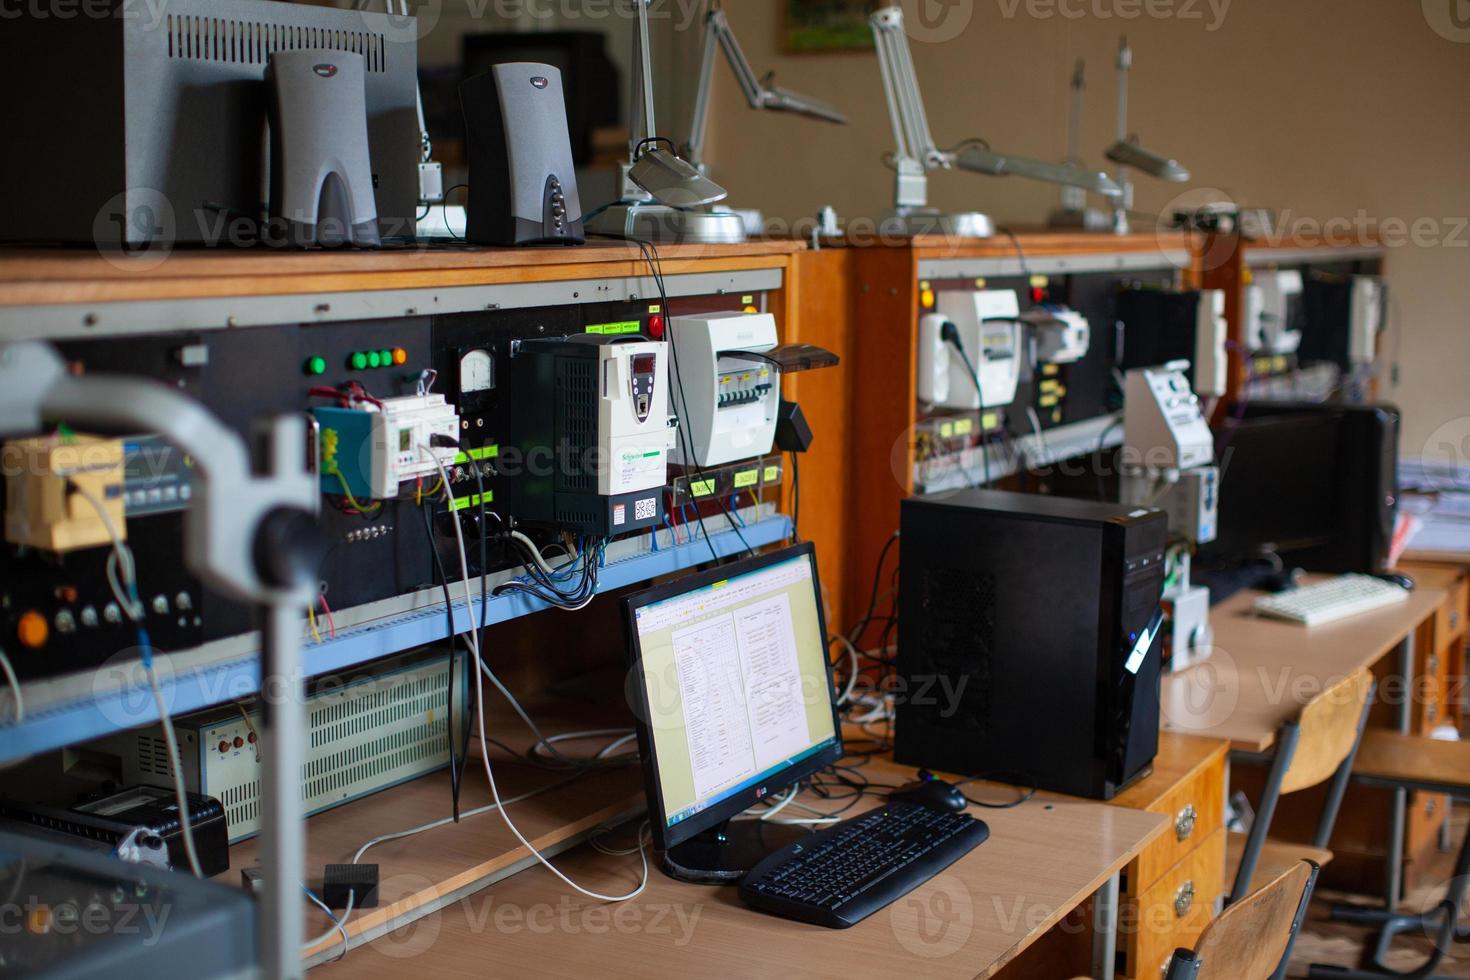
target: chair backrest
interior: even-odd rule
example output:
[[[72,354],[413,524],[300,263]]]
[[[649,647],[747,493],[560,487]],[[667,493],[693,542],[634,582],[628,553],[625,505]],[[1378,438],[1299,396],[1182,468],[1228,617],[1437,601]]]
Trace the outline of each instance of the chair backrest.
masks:
[[[1167,976],[1171,978],[1187,976],[1198,980],[1262,980],[1272,976],[1285,955],[1299,916],[1304,909],[1317,869],[1310,861],[1302,861],[1285,871],[1273,881],[1230,906],[1205,928],[1192,953],[1181,950],[1176,953]]]
[[[1373,680],[1369,670],[1362,669],[1345,677],[1318,694],[1302,709],[1298,722],[1300,734],[1290,765],[1283,777],[1280,792],[1291,793],[1317,785],[1332,776],[1356,745],[1359,724],[1373,688]]]

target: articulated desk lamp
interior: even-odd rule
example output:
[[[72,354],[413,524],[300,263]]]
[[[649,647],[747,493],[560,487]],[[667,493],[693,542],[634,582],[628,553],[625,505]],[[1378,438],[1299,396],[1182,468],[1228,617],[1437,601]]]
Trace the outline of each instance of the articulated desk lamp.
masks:
[[[1060,193],[1060,208],[1051,215],[1048,223],[1051,227],[1076,229],[1098,232],[1113,230],[1113,216],[1110,211],[1088,206],[1086,189],[1074,186],[1065,186]],[[1071,82],[1071,97],[1069,115],[1066,163],[1080,167],[1084,166],[1081,151],[1081,123],[1085,90],[1085,62],[1080,58],[1076,63]]]
[[[730,26],[718,0],[713,0],[705,18],[705,41],[686,157],[702,174],[707,172],[703,151],[708,123],[713,73],[718,54],[722,51],[751,109],[792,113],[836,124],[845,124],[848,118],[838,110],[818,100],[771,85],[772,73],[758,79]],[[740,242],[745,238],[738,215],[726,209],[709,208],[706,212],[711,217],[695,219],[710,233],[684,240]]]
[[[634,53],[633,125],[630,163],[623,166],[622,199],[588,221],[588,230],[661,242],[738,243],[745,240],[744,222],[736,211],[711,205],[725,197],[725,191],[705,177],[707,169],[702,156],[707,129],[714,64],[722,50],[751,109],[790,112],[835,123],[846,123],[846,116],[822,102],[770,85],[770,76],[758,80],[717,0],[706,14],[704,47],[686,157],[678,158],[670,141],[655,136],[645,8],[640,4],[639,38]]]
[[[882,227],[903,234],[944,234],[983,238],[993,234],[993,224],[987,215],[976,212],[945,214],[927,206],[927,170],[957,168],[995,176],[1015,175],[1075,187],[1117,197],[1120,189],[1102,172],[1090,172],[1069,163],[1055,163],[994,152],[982,141],[972,139],[951,150],[939,150],[930,131],[899,6],[890,6],[869,15],[896,143],[894,162],[896,175],[894,211],[885,216]]]
[[[195,401],[154,380],[103,374],[72,376],[54,349],[42,342],[22,341],[0,346],[0,434],[35,433],[49,420],[157,433],[193,458],[194,491],[184,524],[184,562],[211,586],[232,597],[255,604],[262,613],[261,694],[267,709],[262,738],[264,904],[261,919],[261,969],[268,978],[302,977],[302,925],[304,848],[300,775],[307,741],[300,655],[302,617],[315,599],[317,568],[326,548],[316,524],[317,484],[306,465],[307,430],[303,417],[285,416],[270,421],[266,472],[257,475],[244,442]]]
[[[1144,149],[1128,132],[1127,120],[1128,106],[1128,77],[1132,62],[1131,50],[1124,35],[1120,40],[1117,62],[1118,78],[1116,128],[1116,141],[1104,152],[1107,158],[1117,164],[1114,178],[1122,193],[1114,200],[1112,230],[1119,235],[1129,232],[1128,213],[1133,204],[1133,186],[1128,176],[1128,167],[1133,167],[1148,175],[1170,182],[1184,182],[1190,178],[1190,172],[1176,161]]]
[[[621,199],[586,219],[585,226],[590,233],[662,242],[681,241],[723,240],[718,237],[699,238],[710,233],[700,227],[701,217],[712,213],[698,209],[726,198],[727,192],[678,155],[673,141],[657,135],[653,94],[647,0],[633,0],[638,15],[633,45],[629,160],[621,166]],[[728,214],[738,227],[738,217]],[[717,219],[714,223],[719,227],[726,222]]]

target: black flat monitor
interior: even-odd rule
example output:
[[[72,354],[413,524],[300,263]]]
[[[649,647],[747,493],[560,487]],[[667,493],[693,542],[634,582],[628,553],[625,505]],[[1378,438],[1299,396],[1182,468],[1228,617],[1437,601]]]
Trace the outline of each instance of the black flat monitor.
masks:
[[[1221,566],[1274,552],[1285,564],[1328,573],[1377,573],[1385,568],[1396,517],[1399,414],[1392,405],[1255,401],[1233,410],[1241,420],[1217,431],[1216,448],[1220,471],[1217,540],[1200,550],[1204,563]]]
[[[692,574],[631,596],[624,601],[632,665],[628,687],[635,714],[653,837],[666,872],[679,879],[714,883],[731,881],[803,831],[769,821],[731,819],[839,759],[843,754],[814,549],[809,542]]]

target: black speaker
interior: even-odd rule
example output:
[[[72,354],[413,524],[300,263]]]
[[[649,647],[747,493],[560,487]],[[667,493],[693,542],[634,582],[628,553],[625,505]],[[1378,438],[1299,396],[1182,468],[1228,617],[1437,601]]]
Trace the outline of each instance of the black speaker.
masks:
[[[582,244],[584,240],[581,208],[575,179],[560,72],[549,64],[507,63],[464,81],[459,89],[464,117],[469,175],[466,240],[489,245]]]
[[[270,88],[271,155],[270,238],[275,243],[301,247],[355,245],[375,248],[381,244],[369,151],[363,56],[350,52],[326,50],[293,50],[272,54],[265,74]]]

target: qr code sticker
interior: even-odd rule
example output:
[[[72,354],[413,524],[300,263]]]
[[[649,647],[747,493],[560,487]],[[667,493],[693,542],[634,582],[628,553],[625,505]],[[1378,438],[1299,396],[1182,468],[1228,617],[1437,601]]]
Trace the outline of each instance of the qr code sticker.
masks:
[[[656,516],[656,498],[651,498],[653,497],[635,501],[635,507],[634,520],[641,520],[654,519]]]

